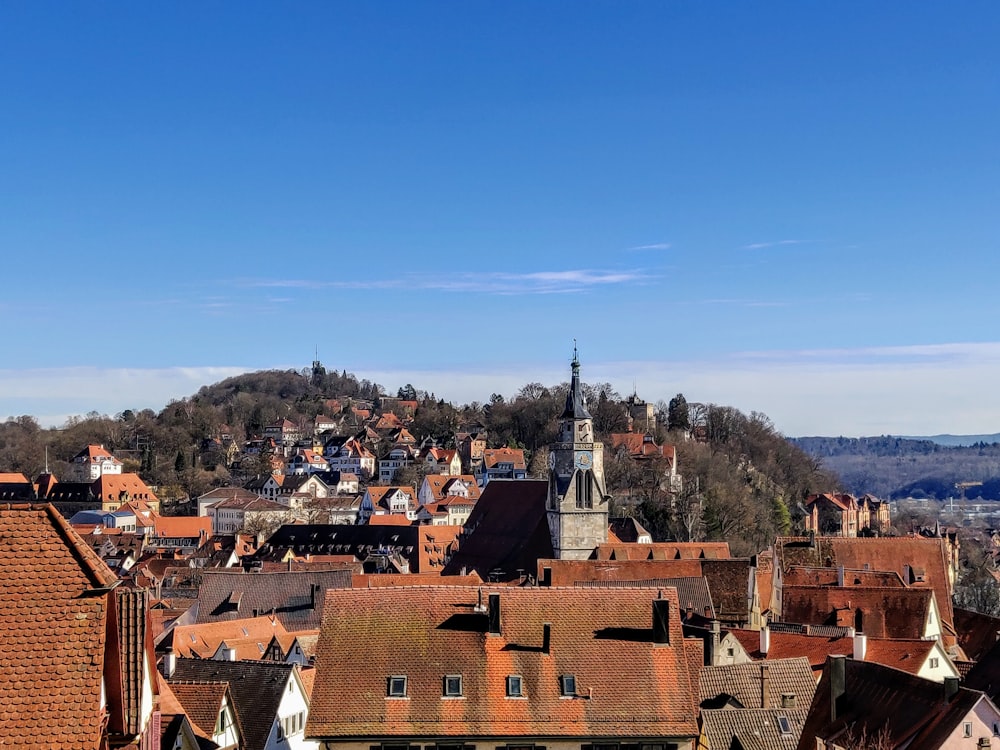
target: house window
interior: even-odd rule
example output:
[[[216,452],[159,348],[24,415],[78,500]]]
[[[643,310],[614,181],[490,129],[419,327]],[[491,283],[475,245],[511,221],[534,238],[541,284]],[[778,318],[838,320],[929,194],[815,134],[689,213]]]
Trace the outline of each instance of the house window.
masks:
[[[973,726],[972,722],[963,722],[963,736],[968,738],[972,736],[972,732]]]
[[[395,675],[388,678],[387,691],[387,697],[402,698],[407,697],[407,677],[402,675]]]
[[[462,679],[461,675],[449,675],[444,677],[443,693],[445,697],[462,697]]]
[[[560,683],[561,695],[565,697],[568,696],[572,697],[576,695],[576,684],[575,675],[562,675],[560,678]]]
[[[789,721],[787,717],[783,716],[779,716],[777,719],[778,726],[780,731],[782,735],[792,735],[792,729]]]
[[[939,664],[939,658],[937,657],[931,657],[929,660],[929,667],[933,669],[938,668]]]
[[[506,678],[507,697],[523,697],[523,684],[522,677],[518,675],[511,675]]]

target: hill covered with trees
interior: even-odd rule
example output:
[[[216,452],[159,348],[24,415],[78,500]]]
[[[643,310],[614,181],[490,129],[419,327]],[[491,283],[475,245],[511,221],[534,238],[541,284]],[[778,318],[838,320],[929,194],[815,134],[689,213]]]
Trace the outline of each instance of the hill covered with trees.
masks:
[[[793,443],[839,476],[846,490],[858,495],[869,493],[888,498],[912,497],[943,500],[952,497],[982,498],[986,500],[1000,500],[1000,443],[980,443],[968,446],[950,446],[927,440],[916,440],[890,436],[858,438],[830,437],[808,437],[793,439]]]
[[[57,476],[65,472],[69,459],[88,443],[102,444],[125,462],[125,470],[138,472],[166,500],[194,497],[214,487],[238,483],[258,467],[240,465],[218,440],[225,433],[236,447],[261,434],[264,427],[285,418],[305,428],[318,416],[340,409],[342,418],[356,406],[378,412],[380,404],[402,399],[418,403],[408,427],[418,442],[433,440],[443,447],[453,446],[458,429],[485,429],[491,446],[524,447],[532,476],[547,476],[547,445],[555,440],[559,416],[564,407],[568,384],[527,383],[512,398],[493,393],[486,402],[455,405],[408,384],[389,395],[383,386],[315,363],[311,370],[251,372],[204,387],[190,397],[167,404],[160,412],[127,410],[112,416],[93,413],[71,419],[59,429],[43,429],[31,415],[13,418],[0,425],[0,470],[36,476],[47,466]],[[671,487],[663,481],[665,458],[636,461],[625,451],[612,449],[611,435],[628,431],[629,417],[624,398],[605,383],[584,385],[598,437],[606,441],[606,480],[620,512],[634,515],[660,539],[727,539],[737,551],[762,548],[777,534],[796,530],[801,516],[800,503],[807,493],[839,489],[837,480],[814,459],[780,435],[764,414],[746,416],[732,407],[687,403],[682,395],[656,406],[659,427],[653,438],[660,444],[675,445],[682,487]],[[344,430],[363,429],[361,422],[346,420]]]

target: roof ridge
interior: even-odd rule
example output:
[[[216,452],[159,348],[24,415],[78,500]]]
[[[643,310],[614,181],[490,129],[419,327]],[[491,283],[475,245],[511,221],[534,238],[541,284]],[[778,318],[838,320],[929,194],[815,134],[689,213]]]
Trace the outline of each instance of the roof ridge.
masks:
[[[94,584],[102,588],[108,588],[117,584],[121,581],[114,573],[82,538],[56,508],[50,503],[46,503],[42,507],[58,533],[62,536],[68,547],[81,564],[85,572]]]

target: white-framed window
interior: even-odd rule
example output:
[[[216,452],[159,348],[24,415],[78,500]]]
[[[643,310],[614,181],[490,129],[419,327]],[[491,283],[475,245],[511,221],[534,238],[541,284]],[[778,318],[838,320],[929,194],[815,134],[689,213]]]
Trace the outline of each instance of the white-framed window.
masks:
[[[407,697],[407,677],[404,675],[393,675],[388,678],[387,685],[387,697],[398,698],[403,698]]]
[[[576,696],[576,684],[575,675],[562,675],[560,678],[560,690],[562,696]]]
[[[523,678],[519,675],[509,675],[506,679],[506,691],[507,697],[523,697]]]
[[[939,657],[931,657],[929,660],[929,668],[935,669],[939,667]]]
[[[972,722],[963,722],[963,736],[967,738],[972,736],[973,726]]]
[[[443,693],[444,697],[462,697],[463,695],[462,675],[445,675],[443,682]]]

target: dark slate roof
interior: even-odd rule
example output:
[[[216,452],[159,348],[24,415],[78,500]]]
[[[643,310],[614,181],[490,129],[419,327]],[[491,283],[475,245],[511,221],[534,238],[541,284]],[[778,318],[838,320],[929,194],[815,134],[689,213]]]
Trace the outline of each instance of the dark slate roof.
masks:
[[[977,662],[966,675],[965,682],[966,686],[970,688],[983,691],[995,702],[1000,700],[1000,640],[982,654]]]
[[[485,580],[513,580],[520,576],[519,570],[532,575],[537,568],[538,560],[552,558],[554,554],[546,513],[548,482],[544,480],[514,480],[496,479],[489,482],[466,521],[458,549],[444,569],[444,576],[475,571]]]
[[[955,627],[959,644],[967,656],[974,661],[979,661],[1000,639],[1000,618],[969,610],[955,607],[954,611]]]
[[[291,664],[261,661],[226,661],[178,658],[172,680],[185,681],[227,683],[243,736],[245,750],[263,750],[277,715],[279,704],[295,667]]]
[[[561,416],[562,419],[591,419],[592,417],[586,407],[585,398],[582,389],[580,379],[580,363],[574,351],[574,358],[571,365],[572,369],[571,385],[567,395],[565,408]]]
[[[851,727],[856,735],[863,733],[874,738],[884,727],[891,737],[893,747],[899,747],[904,740],[910,741],[904,746],[914,748],[938,748],[977,704],[986,698],[982,692],[962,687],[949,699],[945,698],[946,686],[881,664],[854,660],[846,657],[829,657],[816,690],[798,747],[802,750],[814,750],[817,738],[830,738]],[[836,719],[831,717],[831,672],[838,660],[842,660],[845,692],[837,701]]]
[[[273,612],[288,630],[319,628],[327,588],[350,588],[352,584],[352,572],[348,570],[318,571],[295,571],[248,573],[225,570],[204,570],[198,596],[198,623],[215,622],[263,615]]]
[[[637,543],[641,535],[652,536],[636,519],[629,517],[610,518],[609,524],[611,532],[622,542],[627,543]]]
[[[397,557],[409,562],[409,572],[431,572],[421,570],[421,544],[425,543],[421,534],[427,532],[432,527],[422,526],[397,526],[330,524],[291,524],[280,527],[258,550],[251,559],[262,561],[283,561],[289,550],[297,556],[312,555],[351,555],[365,563],[365,573],[386,572],[373,563],[379,555]]]
[[[739,620],[746,621],[748,617],[748,590],[751,583],[756,584],[756,578],[751,567],[749,559],[702,559],[702,572],[707,580],[719,618],[728,621]]]
[[[706,709],[701,712],[703,733],[708,740],[708,748],[724,750],[795,750],[808,712],[807,708],[771,708],[767,709]],[[788,732],[783,732],[781,718],[785,719]]]
[[[815,691],[815,678],[809,660],[804,657],[798,657],[720,666],[706,666],[699,671],[699,699],[704,704],[725,695],[736,699],[743,708],[763,708],[764,683],[770,708],[780,706],[783,694],[794,694],[797,708],[807,709],[811,702]]]

